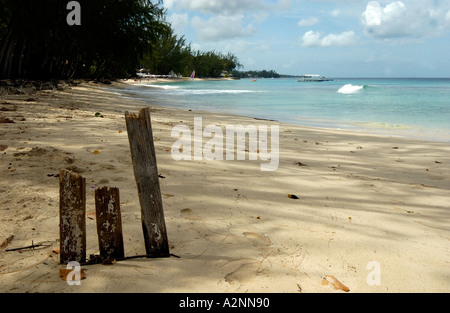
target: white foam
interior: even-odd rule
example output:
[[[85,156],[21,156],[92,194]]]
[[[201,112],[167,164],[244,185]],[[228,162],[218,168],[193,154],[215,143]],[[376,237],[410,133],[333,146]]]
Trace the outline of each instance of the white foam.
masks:
[[[180,93],[191,94],[196,95],[200,95],[219,94],[237,94],[252,93],[255,91],[249,90],[223,90],[211,89],[213,90],[207,89],[184,89],[177,91]]]
[[[163,85],[144,84],[136,84],[136,86],[141,86],[156,89],[170,90],[175,89],[179,89],[179,86]]]
[[[358,86],[359,85],[346,84],[338,90],[338,93],[346,94],[350,94],[355,93],[361,91],[364,87],[364,85]]]

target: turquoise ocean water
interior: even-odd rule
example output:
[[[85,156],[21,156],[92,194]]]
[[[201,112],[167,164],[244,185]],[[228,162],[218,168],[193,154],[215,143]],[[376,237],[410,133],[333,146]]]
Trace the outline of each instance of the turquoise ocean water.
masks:
[[[176,83],[146,83],[144,79],[140,84],[131,86],[120,91],[124,96],[142,99],[163,106],[228,113],[308,126],[335,129],[352,130],[360,132],[446,142],[450,142],[450,79],[392,79],[356,78],[354,79],[336,79],[326,82],[299,82],[295,79],[259,79],[255,81],[248,79],[228,81],[196,81],[188,80]]]

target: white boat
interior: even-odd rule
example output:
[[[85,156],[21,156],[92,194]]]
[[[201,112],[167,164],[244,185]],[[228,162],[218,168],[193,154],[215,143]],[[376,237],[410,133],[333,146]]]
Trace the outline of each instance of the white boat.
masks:
[[[324,77],[325,76],[317,75],[303,75],[299,78],[298,82],[320,82],[329,81],[331,80]]]

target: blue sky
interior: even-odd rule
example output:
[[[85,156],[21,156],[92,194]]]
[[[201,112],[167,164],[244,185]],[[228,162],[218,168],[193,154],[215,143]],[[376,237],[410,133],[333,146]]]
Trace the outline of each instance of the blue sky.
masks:
[[[307,74],[319,74],[331,77],[450,77],[450,0],[403,0],[399,1],[325,0],[164,0],[163,5],[167,10],[168,18],[178,36],[184,36],[193,49],[204,51],[233,52],[244,66],[244,70],[274,70],[280,73],[296,75]]]

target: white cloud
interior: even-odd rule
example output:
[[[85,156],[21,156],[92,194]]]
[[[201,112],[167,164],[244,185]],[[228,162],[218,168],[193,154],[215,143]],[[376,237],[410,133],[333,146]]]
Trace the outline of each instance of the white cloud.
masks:
[[[183,14],[178,13],[174,13],[169,16],[168,15],[168,20],[171,24],[173,29],[177,31],[181,31],[186,28],[189,24],[189,17],[187,13],[181,13]]]
[[[319,32],[309,31],[305,33],[302,38],[303,43],[302,45],[306,47],[315,46],[320,46],[320,41],[321,41]]]
[[[339,9],[334,9],[336,10],[331,11],[330,15],[334,17],[336,17],[340,16],[341,13]]]
[[[449,3],[437,2],[430,0],[420,1],[396,1],[389,3],[384,7],[377,1],[372,1],[367,4],[366,9],[363,13],[361,21],[366,35],[376,38],[385,39],[421,38],[439,35],[449,30],[448,23],[446,23],[446,13],[448,16]]]
[[[162,5],[172,13],[168,20],[172,23],[173,28],[181,32],[185,29],[187,25],[191,25],[195,32],[198,40],[205,42],[209,42],[225,40],[250,36],[257,32],[256,26],[260,27],[270,15],[272,12],[288,10],[291,6],[293,0],[187,0],[165,0]],[[189,20],[189,24],[185,23]]]
[[[238,14],[249,11],[254,11],[266,6],[264,0],[196,0],[164,0],[164,6],[171,9],[175,8],[182,10],[186,10],[200,12],[206,14],[229,15],[233,15]],[[281,1],[282,5],[285,1]]]
[[[245,37],[253,34],[258,30],[250,24],[244,26],[244,15],[236,15],[234,16],[215,16],[205,20],[196,15],[192,20],[191,24],[196,31],[199,41],[217,41],[234,38],[241,37]]]
[[[397,1],[389,4],[384,8],[376,1],[372,1],[367,4],[366,10],[362,16],[362,22],[365,27],[365,32],[370,35],[377,37],[398,37],[406,35],[407,25],[403,25],[406,12],[406,7],[403,2]]]
[[[164,0],[163,3],[163,7],[170,10],[171,9],[173,8],[175,0]]]
[[[306,19],[302,19],[296,24],[301,27],[306,26],[312,26],[318,23],[320,21],[315,17],[311,17]]]
[[[315,46],[320,47],[343,46],[347,46],[355,44],[357,42],[357,38],[356,34],[352,31],[348,31],[338,34],[330,34],[322,38],[320,32],[308,31],[303,35],[302,40],[302,46],[307,47],[313,47]]]

